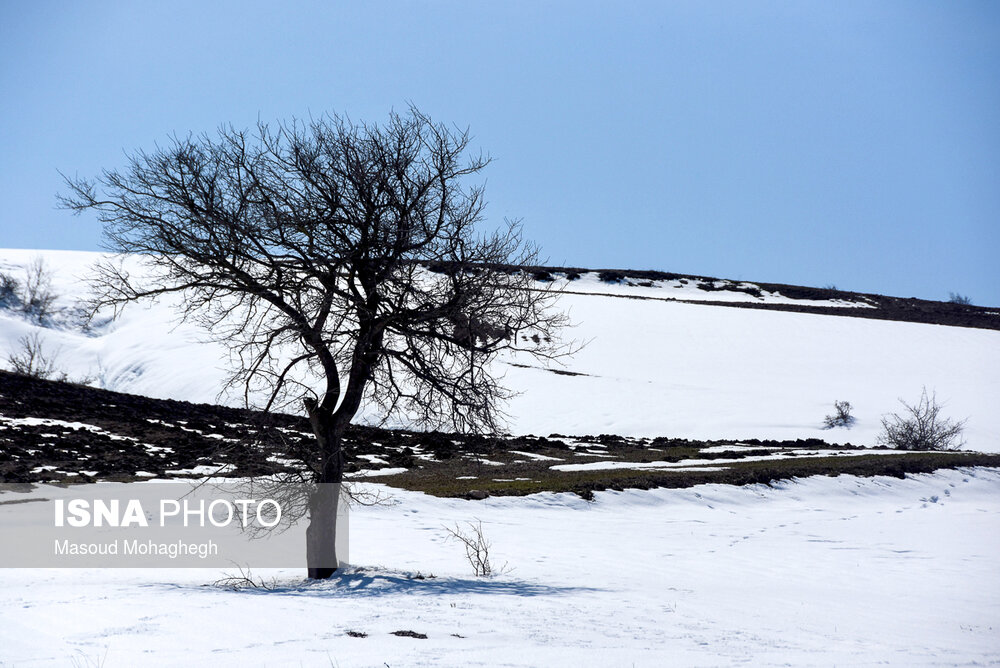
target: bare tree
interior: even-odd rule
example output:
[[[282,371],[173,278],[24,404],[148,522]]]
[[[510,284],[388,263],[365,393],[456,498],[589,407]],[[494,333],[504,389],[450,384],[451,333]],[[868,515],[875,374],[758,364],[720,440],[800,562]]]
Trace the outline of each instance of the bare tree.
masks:
[[[315,482],[340,484],[344,470],[343,434],[363,405],[421,426],[442,426],[464,431],[494,432],[503,424],[502,402],[511,395],[490,365],[501,351],[515,351],[550,359],[570,352],[557,338],[566,316],[551,309],[552,293],[532,289],[532,276],[515,268],[539,263],[536,248],[522,241],[518,224],[509,222],[498,232],[478,233],[485,204],[483,186],[464,183],[486,167],[490,158],[469,151],[469,133],[436,123],[413,107],[405,114],[392,113],[385,125],[358,124],[336,114],[306,123],[258,124],[254,132],[222,127],[216,136],[174,137],[165,148],[131,154],[124,170],[106,170],[94,181],[68,179],[63,205],[76,212],[93,210],[104,224],[106,245],[114,252],[145,255],[151,270],[139,276],[112,262],[100,266],[94,308],[111,307],[117,312],[128,303],[172,293],[183,293],[183,317],[196,319],[231,347],[236,363],[232,383],[241,387],[248,405],[256,392],[267,392],[259,407],[266,411],[301,399],[312,426],[316,443],[287,453],[303,461]],[[310,577],[329,577],[335,569],[334,524],[337,500],[318,495],[311,500],[307,552]],[[322,391],[313,393],[309,378],[318,379]]]

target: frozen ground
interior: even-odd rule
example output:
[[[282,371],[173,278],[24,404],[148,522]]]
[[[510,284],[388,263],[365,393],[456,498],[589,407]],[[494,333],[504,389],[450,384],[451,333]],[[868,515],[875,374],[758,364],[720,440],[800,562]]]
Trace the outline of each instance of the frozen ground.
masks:
[[[220,574],[207,571],[0,571],[0,666],[68,665],[361,666],[464,665],[514,666],[815,665],[988,665],[1000,663],[1000,470],[966,470],[900,479],[815,478],[767,487],[705,486],[691,489],[597,494],[594,503],[564,494],[461,502],[393,491],[400,503],[392,508],[356,509],[352,516],[352,569],[328,583],[305,585],[299,572],[267,572],[278,581],[278,590],[232,592],[204,586]],[[515,569],[495,579],[475,579],[456,544],[444,541],[443,524],[479,517],[497,558]],[[393,636],[392,631],[416,631],[428,639]],[[365,638],[347,636],[348,631],[367,633]],[[434,579],[410,579],[419,572]]]

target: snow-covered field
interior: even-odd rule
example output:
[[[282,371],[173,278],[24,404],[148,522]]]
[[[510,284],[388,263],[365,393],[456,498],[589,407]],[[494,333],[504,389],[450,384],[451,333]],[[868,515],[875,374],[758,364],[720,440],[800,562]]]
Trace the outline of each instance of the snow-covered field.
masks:
[[[684,490],[598,492],[594,501],[554,494],[467,501],[393,490],[396,506],[354,509],[351,520],[351,568],[327,583],[307,584],[298,570],[258,573],[277,582],[275,590],[229,591],[208,585],[222,573],[202,570],[0,570],[0,665],[438,666],[891,665],[986,665],[1000,662],[1000,471],[977,469],[898,478],[813,478],[753,487],[702,486]],[[560,373],[508,365],[507,381],[523,393],[509,405],[512,432],[727,438],[806,438],[871,445],[883,413],[898,409],[898,396],[915,402],[924,386],[945,402],[947,416],[967,419],[968,448],[1000,452],[1000,332],[994,331],[671,302],[660,297],[692,290],[665,284],[654,288],[607,286],[586,275],[570,287],[577,293],[612,293],[657,299],[626,299],[600,294],[566,294],[561,302],[578,325],[572,336],[589,344]],[[93,253],[44,251],[62,310],[54,327],[40,329],[16,314],[0,311],[0,352],[13,351],[20,337],[37,330],[70,377],[93,376],[95,384],[119,391],[204,402],[215,401],[223,381],[226,350],[189,325],[176,326],[168,304],[129,308],[121,320],[84,332],[71,313]],[[494,579],[474,578],[460,546],[447,539],[443,526],[478,518],[493,545],[492,558],[514,569]],[[858,422],[852,430],[823,431],[822,420],[838,399],[852,402]],[[0,271],[18,274],[37,252],[0,250]],[[751,297],[722,290],[696,296],[727,302]],[[412,630],[427,639],[391,635]]]
[[[1000,471],[944,471],[906,479],[815,478],[764,487],[705,486],[691,489],[597,493],[595,502],[549,494],[472,502],[393,491],[400,504],[390,508],[359,508],[352,513],[352,561],[358,565],[330,582],[306,585],[299,572],[263,572],[277,580],[277,590],[233,592],[206,586],[221,574],[207,571],[0,571],[0,665],[76,665],[355,666],[454,666],[877,665],[988,665],[1000,662],[1000,502]],[[492,557],[514,569],[495,579],[474,578],[458,544],[446,541],[442,526],[478,517],[494,545]],[[414,631],[428,638],[396,637],[393,631]]]

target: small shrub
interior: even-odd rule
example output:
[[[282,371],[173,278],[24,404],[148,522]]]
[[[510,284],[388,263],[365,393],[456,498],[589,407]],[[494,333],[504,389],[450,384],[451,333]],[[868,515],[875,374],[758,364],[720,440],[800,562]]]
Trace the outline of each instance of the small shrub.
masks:
[[[574,271],[570,271],[566,273],[566,279],[570,281],[574,281],[581,278],[581,273]]]
[[[850,428],[856,420],[851,414],[852,407],[850,403],[846,401],[839,401],[834,402],[835,411],[833,415],[827,415],[824,419],[824,424],[826,429],[830,429],[840,427]]]
[[[213,586],[225,588],[234,591],[239,591],[247,589],[259,589],[269,591],[274,591],[277,586],[277,582],[275,578],[268,580],[254,576],[250,568],[245,568],[238,566],[239,574],[226,574],[221,578],[213,582]]]
[[[971,305],[972,303],[970,297],[962,295],[958,293],[951,292],[949,295],[949,302],[954,304],[965,305]]]
[[[51,379],[63,381],[67,380],[67,374],[58,370],[56,362],[58,354],[49,354],[44,351],[41,339],[37,332],[22,337],[18,340],[19,350],[8,356],[8,362],[15,373],[46,380]]]
[[[507,572],[507,563],[497,569],[491,561],[489,551],[492,545],[483,535],[481,521],[467,522],[469,530],[465,531],[456,524],[455,528],[444,527],[450,538],[458,541],[464,546],[467,558],[477,577],[489,577]]]
[[[899,399],[905,410],[901,413],[888,414],[882,418],[883,431],[877,439],[878,444],[901,450],[952,450],[960,448],[964,443],[961,439],[966,420],[954,421],[939,416],[942,406],[937,402],[935,393],[928,396],[925,387],[917,405],[911,405]]]
[[[15,278],[9,274],[0,272],[0,308],[17,308],[20,304],[20,282]]]
[[[8,273],[0,273],[0,308],[17,309],[29,316],[40,324],[50,317],[56,297],[51,288],[51,274],[43,258],[37,255],[25,269],[25,274],[23,282]]]
[[[37,255],[25,269],[25,280],[22,286],[20,298],[22,310],[40,323],[50,316],[56,297],[51,288],[51,274],[43,258]]]

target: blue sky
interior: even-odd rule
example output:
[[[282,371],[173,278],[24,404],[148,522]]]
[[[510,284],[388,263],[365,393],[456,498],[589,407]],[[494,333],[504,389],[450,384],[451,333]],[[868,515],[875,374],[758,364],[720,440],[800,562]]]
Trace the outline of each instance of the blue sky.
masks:
[[[925,2],[542,2],[34,2],[0,2],[0,247],[98,249],[101,232],[95,220],[55,209],[61,171],[86,176],[123,164],[123,151],[151,147],[171,134],[337,111],[374,122],[411,101],[437,120],[470,127],[479,145],[496,159],[486,173],[490,218],[519,217],[552,264],[651,269],[941,299],[956,291],[981,304],[1000,305],[1000,2]]]

